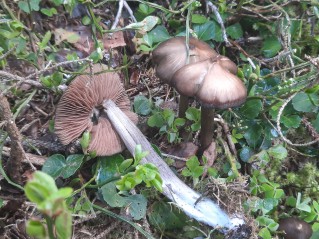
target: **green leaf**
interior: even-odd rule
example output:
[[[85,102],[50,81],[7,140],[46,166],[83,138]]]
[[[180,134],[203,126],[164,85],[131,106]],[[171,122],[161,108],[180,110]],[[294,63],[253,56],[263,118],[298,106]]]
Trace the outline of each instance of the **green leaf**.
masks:
[[[135,220],[139,220],[145,217],[147,206],[147,200],[144,196],[140,194],[135,194],[137,195],[130,195],[130,196],[126,198],[126,203],[127,207],[126,207],[128,211],[133,218]]]
[[[192,14],[191,18],[191,22],[195,24],[202,24],[206,22],[207,20],[208,19],[204,16],[199,14]]]
[[[226,28],[226,31],[227,33],[231,38],[236,40],[242,37],[243,37],[243,31],[241,25],[239,23],[235,23],[237,24],[234,24]]]
[[[257,124],[252,124],[254,125],[250,125],[250,126],[246,132],[245,131],[244,137],[249,145],[250,146],[253,148],[256,148],[260,143],[262,139],[262,135],[263,129],[261,125]]]
[[[259,114],[262,108],[262,101],[259,99],[254,99],[250,100],[247,100],[245,104],[240,108],[240,110],[244,117],[249,118],[247,119],[252,119],[256,118]]]
[[[139,30],[145,32],[147,32],[151,30],[156,26],[159,21],[159,18],[155,16],[148,16],[143,19],[143,20],[139,22],[133,23],[130,24],[125,27],[127,29],[132,29]]]
[[[190,160],[189,158],[186,163],[187,167],[191,170],[196,168],[196,167],[200,165],[200,164],[197,157],[196,156],[192,156],[191,158],[190,156]]]
[[[302,93],[298,93],[292,100],[292,103],[295,110],[302,112],[310,112],[314,111],[318,104],[318,102],[319,100],[317,95],[312,94],[308,94],[301,92]]]
[[[162,25],[160,25],[155,28],[147,34],[150,39],[151,37],[152,44],[162,42],[171,38],[166,28]]]
[[[54,179],[58,178],[61,174],[65,165],[65,158],[63,155],[59,154],[54,154],[47,159],[43,165],[42,170],[44,172],[48,174],[54,178]]]
[[[133,161],[133,159],[131,158],[129,159],[127,159],[122,162],[119,167],[119,172],[123,173],[124,172],[132,165]]]
[[[147,122],[148,126],[152,127],[156,127],[159,128],[163,126],[164,124],[165,123],[161,113],[159,112],[157,112],[150,117],[149,118]]]
[[[116,176],[119,176],[118,169],[121,164],[124,160],[124,158],[122,155],[118,154],[110,156],[108,156],[98,157],[97,160],[99,160],[99,168],[95,169],[99,172],[96,179],[96,183],[99,184],[99,185],[104,183]]]
[[[279,145],[272,147],[269,149],[268,150],[268,154],[272,157],[276,159],[282,160],[286,158],[288,154],[287,149],[281,145]]]
[[[49,8],[51,9],[46,8],[42,8],[41,11],[43,14],[48,16],[51,17],[55,14],[57,14],[57,10],[54,8]]]
[[[66,209],[65,209],[56,217],[55,222],[55,228],[57,236],[57,238],[62,239],[70,239],[72,235],[72,217],[70,212]]]
[[[258,235],[264,239],[272,239],[272,237],[270,231],[269,232],[268,228],[263,228],[259,231]]]
[[[200,25],[196,25],[194,26],[194,30],[199,39],[203,41],[207,41],[212,39],[218,41],[222,41],[221,29],[219,25],[214,21],[208,21],[205,23]]]
[[[83,161],[84,157],[84,155],[82,154],[75,154],[73,155],[69,155],[66,160],[65,166],[62,171],[61,174],[62,177],[64,178],[68,178],[74,174],[80,167]]]
[[[87,25],[91,24],[91,18],[88,16],[84,16],[82,19],[82,23],[83,25]]]
[[[44,226],[40,221],[34,220],[28,220],[26,226],[26,231],[28,235],[33,237],[40,238],[45,238],[47,237],[46,232],[46,230]]]
[[[298,128],[300,124],[301,120],[301,117],[297,115],[282,115],[280,121],[282,123],[288,128]]]
[[[46,48],[48,43],[51,38],[52,35],[50,31],[47,31],[45,35],[39,45],[40,50],[42,51]]]
[[[139,95],[134,98],[134,109],[137,114],[145,116],[150,114],[151,110],[152,102],[151,104],[150,100],[143,95]]]
[[[264,56],[268,58],[274,57],[281,49],[281,45],[277,38],[278,37],[273,36],[273,37],[266,38],[264,42],[263,43],[262,49],[261,49]]]
[[[28,181],[25,186],[25,193],[28,199],[32,202],[39,204],[46,200],[51,195],[57,192],[58,190],[54,180],[52,177],[45,173],[40,171],[36,171],[32,176],[31,180]]]
[[[309,212],[307,213],[311,212],[311,207],[308,205],[311,200],[310,198],[307,198],[303,201],[301,201],[301,193],[298,193],[297,196],[296,208],[302,211]]]
[[[187,119],[193,121],[197,122],[200,121],[200,110],[196,108],[192,107],[189,107],[186,112],[185,115]]]
[[[30,0],[29,3],[29,5],[27,1],[19,1],[18,4],[19,8],[23,11],[27,13],[30,13],[32,11],[39,11],[40,7],[39,6],[40,0]],[[30,8],[29,6],[30,3]]]
[[[126,199],[118,194],[116,188],[116,184],[115,182],[111,182],[101,187],[101,192],[104,200],[109,206],[114,207],[122,207],[126,205]]]

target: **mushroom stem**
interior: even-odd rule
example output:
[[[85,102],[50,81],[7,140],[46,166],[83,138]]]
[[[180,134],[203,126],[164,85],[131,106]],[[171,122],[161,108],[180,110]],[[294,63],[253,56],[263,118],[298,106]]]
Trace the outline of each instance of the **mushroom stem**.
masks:
[[[185,116],[186,111],[188,108],[189,102],[189,98],[186,96],[180,95],[179,108],[178,117],[181,118],[185,118],[186,114]]]
[[[168,166],[162,159],[153,149],[151,145],[142,133],[134,124],[111,100],[106,100],[103,105],[106,113],[112,125],[120,136],[129,151],[133,156],[136,144],[141,144],[143,149],[144,150],[149,152],[148,156],[141,160],[141,164],[151,163],[158,167],[163,182],[162,186],[163,190],[163,194],[168,198],[173,201],[176,206],[184,211],[188,215],[193,218],[208,225],[216,227],[217,226],[224,227],[228,229],[232,229],[237,225],[243,223],[241,219],[237,219],[237,222],[231,220],[225,212],[219,208],[217,204],[206,198],[200,199],[202,196],[190,188],[173,173]]]
[[[202,154],[206,148],[210,145],[213,139],[214,125],[214,109],[201,106],[201,122],[200,141],[200,146],[199,153]]]

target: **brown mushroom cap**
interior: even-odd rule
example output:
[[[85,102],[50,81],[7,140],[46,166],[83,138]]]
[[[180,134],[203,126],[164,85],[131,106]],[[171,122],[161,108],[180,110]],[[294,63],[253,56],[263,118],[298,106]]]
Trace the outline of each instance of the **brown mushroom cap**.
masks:
[[[104,112],[102,106],[104,100],[109,99],[113,100],[118,107],[135,123],[137,123],[137,118],[136,114],[130,111],[130,102],[122,85],[118,74],[108,72],[98,75],[94,75],[91,80],[90,77],[85,75],[78,76],[69,86],[67,90],[63,95],[57,107],[55,121],[55,131],[62,143],[66,145],[80,137],[84,131],[89,131],[91,134],[91,139],[88,150],[91,151],[95,151],[97,155],[112,155],[122,151],[124,149],[124,145],[116,132],[111,125]],[[102,69],[99,67],[95,67],[94,71]],[[98,119],[93,120],[94,116]]]
[[[175,37],[161,43],[152,53],[152,57],[153,61],[156,66],[156,73],[159,78],[166,83],[170,84],[171,79],[174,73],[186,64],[187,58],[186,37]],[[214,57],[219,54],[211,48],[208,44],[192,37],[189,40],[189,63],[193,63],[205,60]]]
[[[312,235],[312,229],[310,225],[304,221],[297,218],[291,217],[289,218],[281,219],[279,222],[279,226],[278,231],[283,231],[285,234],[282,236],[286,239],[309,239]]]
[[[231,73],[235,75],[237,75],[238,68],[237,68],[236,64],[227,57],[222,55],[219,55],[217,56],[211,60],[214,61],[215,61],[221,66],[225,69],[229,71]]]
[[[174,74],[172,78],[172,83],[180,94],[191,97],[195,97],[199,101],[205,106],[222,109],[239,106],[246,100],[247,94],[247,90],[243,83],[239,78],[223,68],[218,62],[213,59],[209,59],[207,60],[187,65],[183,67]]]

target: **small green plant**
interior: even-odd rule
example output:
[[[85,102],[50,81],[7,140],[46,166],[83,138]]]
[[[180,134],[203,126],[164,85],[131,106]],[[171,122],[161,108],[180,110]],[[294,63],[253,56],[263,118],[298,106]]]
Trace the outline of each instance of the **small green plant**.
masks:
[[[121,179],[116,183],[116,187],[121,191],[126,191],[130,190],[139,184],[143,182],[149,187],[154,186],[157,190],[162,191],[162,180],[160,176],[159,172],[155,165],[148,163],[141,165],[140,162],[144,157],[148,155],[148,152],[142,151],[141,145],[137,145],[135,149],[134,159],[127,159],[120,164],[119,168],[119,172],[122,173],[129,171],[127,170],[135,169],[135,171],[127,173],[121,177]]]
[[[72,192],[72,188],[66,187],[58,189],[52,177],[45,173],[40,171],[36,171],[32,176],[32,177],[27,183],[25,187],[25,193],[28,199],[32,202],[36,203],[37,208],[43,215],[45,219],[45,223],[42,219],[30,219],[27,223],[26,230],[29,235],[36,238],[65,239],[71,238],[72,232],[72,219],[71,214],[67,207],[65,200],[66,198],[71,196]]]
[[[159,128],[159,134],[162,135],[166,135],[167,139],[169,143],[177,143],[181,141],[181,139],[179,136],[179,130],[185,123],[185,119],[181,118],[176,118],[175,112],[169,109],[165,109],[163,110],[155,110],[148,120],[147,122],[150,127],[154,127]]]
[[[195,186],[198,182],[199,181],[199,177],[203,174],[204,170],[204,166],[200,166],[200,163],[197,157],[196,156],[192,156],[191,158],[187,160],[186,164],[186,168],[182,170],[182,175],[188,177],[192,177],[193,181],[193,185]]]

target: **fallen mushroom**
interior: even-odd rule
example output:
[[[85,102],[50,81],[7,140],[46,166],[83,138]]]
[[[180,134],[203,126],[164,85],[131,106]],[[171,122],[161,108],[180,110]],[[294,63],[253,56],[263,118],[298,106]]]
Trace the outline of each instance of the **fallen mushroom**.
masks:
[[[145,158],[141,160],[141,164],[152,163],[157,166],[163,181],[162,187],[164,195],[171,200],[173,204],[185,212],[189,216],[208,225],[215,227],[222,227],[228,229],[232,229],[241,224],[243,224],[243,220],[239,218],[235,218],[231,219],[218,205],[211,200],[202,196],[190,188],[173,173],[168,166],[154,150],[151,145],[145,137],[130,119],[110,100],[104,102],[105,111],[109,119],[129,151],[133,154],[137,144],[141,145],[143,150],[150,152]]]
[[[304,221],[297,218],[291,217],[289,218],[281,219],[279,222],[279,226],[278,231],[282,231],[283,233],[283,237],[286,239],[309,239],[312,235],[312,229],[310,225]]]
[[[185,65],[194,63],[218,56],[218,53],[211,48],[208,44],[193,37],[189,38],[189,59],[187,54],[186,37],[175,37],[161,43],[152,53],[152,59],[155,65],[156,75],[164,82],[172,86],[171,81],[173,76],[175,72]],[[180,98],[179,111],[179,117],[184,117],[188,106],[188,98],[181,94]],[[189,60],[187,63],[187,59]]]
[[[137,118],[136,114],[130,111],[130,102],[122,85],[119,77],[117,73],[108,72],[98,75],[94,75],[91,79],[88,75],[83,75],[76,77],[63,95],[57,107],[55,121],[55,131],[61,142],[66,145],[80,137],[83,132],[87,131],[91,133],[91,138],[88,150],[91,152],[95,151],[97,156],[108,155],[112,155],[121,152],[125,146],[116,132],[115,132],[103,110],[103,102],[109,99],[113,100],[120,109],[135,123],[137,123]],[[102,69],[101,66],[96,65],[93,70],[98,71]]]
[[[242,81],[235,75],[230,72],[235,72],[234,64],[229,63],[226,57],[218,57],[187,65],[179,69],[172,77],[172,84],[179,93],[189,97],[195,97],[202,105],[201,113],[200,152],[203,152],[211,143],[213,138],[214,108],[220,109],[224,109],[238,106],[245,102],[247,95],[247,91]]]

